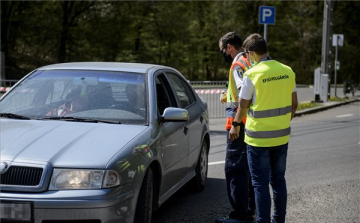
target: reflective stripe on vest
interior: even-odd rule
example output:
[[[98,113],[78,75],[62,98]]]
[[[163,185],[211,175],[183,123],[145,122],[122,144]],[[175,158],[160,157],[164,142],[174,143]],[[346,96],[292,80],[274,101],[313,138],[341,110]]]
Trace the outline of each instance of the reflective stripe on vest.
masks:
[[[238,107],[238,103],[236,102],[235,102],[229,101],[231,102],[226,102],[226,108],[237,108]]]
[[[243,57],[241,57],[240,60],[238,60],[241,64],[242,65],[239,64],[243,69],[245,72],[250,68],[250,65],[247,59]]]
[[[233,63],[229,71],[229,77],[227,93],[226,112],[225,117],[226,115],[227,121],[227,122],[225,126],[226,130],[230,130],[232,126],[232,122],[236,114],[237,109],[238,105],[238,96],[239,92],[236,85],[235,81],[233,77],[234,68],[235,66],[239,66],[243,69],[244,73],[251,67],[250,64],[247,59],[243,56],[245,54],[243,53],[242,53],[239,59]],[[246,121],[246,116],[245,116],[242,121],[245,125]]]
[[[247,59],[242,56],[237,60],[238,61],[233,62],[229,71],[229,77],[227,95],[227,102],[237,102],[238,100],[238,93],[239,93],[234,79],[233,76],[234,67],[236,66],[240,66],[244,71],[245,72],[250,68],[250,64]]]
[[[253,138],[275,138],[290,135],[291,131],[291,130],[290,126],[289,128],[279,130],[267,131],[253,131],[246,129],[245,130],[246,135]]]
[[[261,111],[254,111],[251,109],[248,110],[248,114],[250,117],[257,118],[262,118],[273,117],[283,115],[285,115],[291,112],[292,112],[292,106],[288,106],[286,107],[274,109],[272,109]]]

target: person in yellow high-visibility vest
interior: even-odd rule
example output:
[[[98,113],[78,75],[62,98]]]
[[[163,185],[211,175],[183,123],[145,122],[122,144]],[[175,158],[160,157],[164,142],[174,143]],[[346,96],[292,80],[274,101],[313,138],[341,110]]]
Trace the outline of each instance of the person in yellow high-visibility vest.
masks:
[[[255,208],[254,193],[250,180],[250,174],[247,160],[246,145],[244,141],[245,118],[242,122],[234,123],[234,118],[236,113],[238,101],[238,95],[243,83],[243,74],[250,68],[250,64],[244,54],[242,47],[242,41],[239,35],[235,32],[229,32],[219,39],[219,44],[220,52],[223,56],[225,61],[232,63],[229,72],[229,79],[227,92],[221,100],[222,104],[226,102],[226,123],[225,128],[228,134],[233,125],[239,126],[238,132],[241,136],[237,140],[231,141],[227,138],[227,143],[225,163],[224,169],[225,169],[226,186],[227,190],[228,198],[233,209],[227,217],[221,217],[216,219],[216,223],[252,222]]]
[[[239,122],[247,112],[247,119],[245,129],[245,141],[247,144],[248,162],[252,179],[255,195],[257,218],[257,223],[285,223],[287,195],[285,178],[286,162],[290,132],[290,122],[294,116],[298,104],[296,88],[295,75],[291,68],[271,58],[268,53],[267,44],[264,38],[258,34],[252,34],[243,42],[243,47],[247,54],[249,60],[253,67],[245,73],[244,83],[239,95],[239,108],[234,120]],[[239,136],[239,127],[233,127],[230,131],[229,136],[230,140],[236,140]],[[271,220],[271,202],[269,188],[269,184],[271,184],[273,193],[274,203],[274,212]]]

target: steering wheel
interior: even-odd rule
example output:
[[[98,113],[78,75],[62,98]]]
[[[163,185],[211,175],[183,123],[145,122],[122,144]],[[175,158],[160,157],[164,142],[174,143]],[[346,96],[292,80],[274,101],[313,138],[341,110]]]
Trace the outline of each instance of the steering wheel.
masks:
[[[106,107],[109,109],[117,109],[131,111],[131,109],[128,105],[120,103],[121,104],[112,104]]]

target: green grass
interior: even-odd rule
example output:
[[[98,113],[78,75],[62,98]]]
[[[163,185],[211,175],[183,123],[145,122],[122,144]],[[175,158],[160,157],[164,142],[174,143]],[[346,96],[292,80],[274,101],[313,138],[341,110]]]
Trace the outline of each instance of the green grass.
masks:
[[[312,102],[299,103],[297,109],[297,111],[305,109],[307,109],[315,107],[322,106],[322,104],[320,103],[316,103],[312,101]]]
[[[347,101],[349,99],[347,98],[343,98],[333,97],[328,100],[330,101],[339,102],[343,101]]]
[[[313,101],[309,102],[299,103],[298,106],[297,111],[305,109],[309,109],[310,108],[322,106],[322,103],[317,103]],[[343,98],[333,97],[328,100],[330,102],[341,102],[349,100],[348,98]]]

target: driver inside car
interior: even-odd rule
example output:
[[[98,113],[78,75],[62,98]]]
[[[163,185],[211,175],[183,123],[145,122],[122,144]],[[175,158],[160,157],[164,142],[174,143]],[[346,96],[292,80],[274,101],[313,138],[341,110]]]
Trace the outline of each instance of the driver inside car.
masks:
[[[53,109],[46,114],[48,116],[64,116],[68,114],[69,114],[86,110],[87,106],[87,101],[86,96],[81,94],[81,89],[80,87],[71,90],[66,97],[66,103],[61,105],[60,107],[56,108]]]
[[[128,84],[125,89],[125,92],[128,100],[128,104],[131,110],[136,113],[142,116],[146,115],[145,114],[145,90],[143,86],[141,85],[136,85]]]

